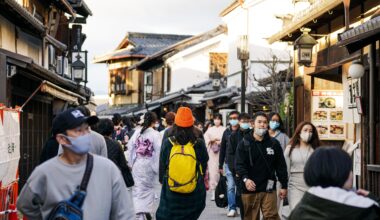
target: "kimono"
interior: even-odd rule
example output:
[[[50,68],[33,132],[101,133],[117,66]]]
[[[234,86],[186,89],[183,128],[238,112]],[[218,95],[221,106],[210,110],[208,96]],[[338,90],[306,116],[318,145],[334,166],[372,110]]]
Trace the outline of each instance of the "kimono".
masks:
[[[222,126],[218,127],[214,126],[210,128],[209,128],[205,134],[204,135],[205,140],[208,153],[209,157],[208,165],[209,179],[209,185],[211,190],[214,191],[219,180],[220,175],[219,172],[219,152],[220,150],[222,137],[224,132],[226,128]],[[213,139],[218,139],[219,141],[214,142]]]
[[[134,178],[135,184],[132,190],[135,210],[137,215],[144,213],[151,213],[153,210],[155,195],[154,189],[158,182],[158,177],[159,161],[161,142],[161,137],[160,133],[152,128],[147,128],[142,135],[141,133],[141,129],[136,130],[128,143],[129,156],[128,160],[131,165],[133,178]]]

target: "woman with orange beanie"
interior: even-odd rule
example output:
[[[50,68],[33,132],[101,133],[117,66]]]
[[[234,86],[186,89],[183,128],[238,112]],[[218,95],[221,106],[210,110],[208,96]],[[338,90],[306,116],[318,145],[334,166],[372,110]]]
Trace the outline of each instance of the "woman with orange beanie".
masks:
[[[203,171],[207,169],[208,156],[205,144],[202,139],[197,137],[193,128],[194,120],[191,109],[187,107],[180,107],[177,112],[173,129],[170,136],[164,140],[161,150],[159,169],[159,179],[162,184],[162,188],[159,206],[156,215],[156,220],[194,220],[198,219],[205,207],[206,191],[203,179]],[[189,171],[193,175],[188,177],[191,181],[180,182],[174,175],[176,171],[182,179]],[[181,149],[181,150],[174,155],[175,149]],[[189,159],[194,166],[188,166]],[[178,159],[173,159],[176,155]]]

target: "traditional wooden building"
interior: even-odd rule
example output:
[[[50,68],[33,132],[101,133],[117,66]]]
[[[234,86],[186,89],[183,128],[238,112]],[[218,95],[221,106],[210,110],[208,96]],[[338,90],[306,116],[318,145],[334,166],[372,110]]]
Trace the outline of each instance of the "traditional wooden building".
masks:
[[[354,173],[357,178],[355,183],[357,187],[364,187],[380,195],[380,173],[379,106],[379,41],[380,37],[379,18],[376,12],[380,7],[379,1],[365,0],[346,0],[342,1],[330,0],[323,1],[312,1],[309,7],[292,16],[292,21],[284,25],[283,29],[269,38],[270,43],[281,41],[293,42],[296,46],[294,63],[295,77],[294,85],[295,95],[295,107],[294,111],[296,124],[304,120],[311,121],[317,126],[319,134],[325,145],[339,146],[345,149],[358,149],[355,154]],[[305,36],[313,38],[317,41],[307,46],[303,40]],[[302,61],[311,59],[311,63],[308,65]],[[363,77],[359,76],[358,72],[364,72]],[[312,48],[311,52],[306,48]]]
[[[82,0],[72,1],[61,0],[57,1],[35,0],[25,0],[21,1],[11,0],[0,0],[0,103],[10,107],[18,106],[22,108],[20,120],[21,128],[21,154],[19,165],[20,185],[23,185],[35,166],[39,164],[40,153],[45,142],[51,134],[51,123],[54,115],[68,107],[88,103],[92,94],[91,90],[85,87],[87,81],[84,66],[77,73],[70,67],[77,59],[84,65],[86,52],[80,49],[86,36],[81,32],[80,23],[84,23],[87,16],[91,15],[91,11]],[[77,54],[82,54],[81,58],[73,58]],[[72,73],[76,73],[75,78]],[[73,24],[70,28],[69,24]]]
[[[142,71],[129,68],[143,59],[189,37],[185,35],[154,34],[150,33],[144,33],[128,32],[126,36],[113,52],[99,57],[95,58],[94,63],[105,63],[108,65],[109,87],[109,108],[105,111],[98,113],[101,115],[111,115],[114,113],[119,113],[128,109],[132,109],[137,106],[141,106],[146,100],[150,100],[155,96],[160,96],[161,94],[151,90],[153,85],[159,83],[152,75],[146,74]]]

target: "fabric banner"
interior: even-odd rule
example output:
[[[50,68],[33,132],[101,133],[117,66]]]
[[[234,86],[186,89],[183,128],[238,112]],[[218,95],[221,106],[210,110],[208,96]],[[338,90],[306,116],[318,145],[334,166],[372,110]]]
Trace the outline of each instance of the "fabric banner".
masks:
[[[13,110],[11,111],[3,110],[3,116],[0,125],[0,178],[2,187],[6,187],[8,186],[17,180],[17,173],[20,156],[20,128],[19,113]]]

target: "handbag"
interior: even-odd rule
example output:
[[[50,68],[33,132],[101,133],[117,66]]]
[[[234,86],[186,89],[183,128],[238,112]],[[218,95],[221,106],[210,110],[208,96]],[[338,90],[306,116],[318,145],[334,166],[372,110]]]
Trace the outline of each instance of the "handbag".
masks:
[[[225,176],[220,176],[220,178],[215,190],[215,202],[217,207],[224,208],[228,206],[227,193],[227,180]]]
[[[220,145],[218,144],[212,144],[211,147],[211,149],[215,154],[219,152],[220,150]]]
[[[86,189],[92,172],[93,166],[93,157],[91,154],[87,154],[87,159],[85,171],[81,184],[71,197],[67,200],[62,201],[58,203],[50,213],[47,220],[83,220],[83,213],[82,206],[84,202],[86,195]]]

